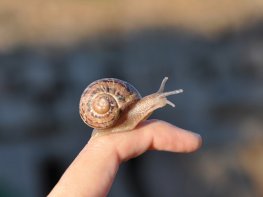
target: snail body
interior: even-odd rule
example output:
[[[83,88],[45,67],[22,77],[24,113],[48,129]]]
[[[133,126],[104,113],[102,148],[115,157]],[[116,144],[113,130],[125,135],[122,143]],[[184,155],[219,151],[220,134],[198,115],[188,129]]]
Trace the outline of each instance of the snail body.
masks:
[[[106,78],[95,81],[88,86],[87,87],[82,94],[79,105],[80,115],[82,119],[86,124],[94,129],[92,135],[95,136],[112,133],[127,131],[134,129],[140,122],[148,118],[154,110],[163,107],[168,104],[174,107],[175,105],[166,98],[167,96],[180,93],[183,91],[182,89],[169,92],[164,92],[164,88],[165,84],[168,79],[166,76],[162,82],[159,90],[155,93],[142,98],[140,94],[134,86],[122,80],[113,78]]]

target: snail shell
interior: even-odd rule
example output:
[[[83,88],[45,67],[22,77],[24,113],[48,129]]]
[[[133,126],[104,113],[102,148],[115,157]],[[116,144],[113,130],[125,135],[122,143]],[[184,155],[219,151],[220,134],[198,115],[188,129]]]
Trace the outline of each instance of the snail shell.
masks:
[[[132,85],[127,82],[118,79],[112,78],[106,78],[95,81],[88,86],[87,87],[82,94],[79,105],[80,111],[80,115],[83,121],[88,125],[96,129],[104,129],[109,128],[114,126],[118,120],[122,112],[127,108],[131,106],[141,99],[140,93]]]

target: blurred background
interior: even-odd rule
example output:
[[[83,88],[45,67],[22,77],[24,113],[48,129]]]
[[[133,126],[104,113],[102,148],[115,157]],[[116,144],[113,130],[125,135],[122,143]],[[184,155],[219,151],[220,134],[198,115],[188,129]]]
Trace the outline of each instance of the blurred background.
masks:
[[[121,0],[57,0],[28,0],[18,1],[0,0],[0,197],[24,196],[31,197],[47,195],[67,167],[90,138],[91,129],[84,125],[79,116],[78,105],[80,96],[85,87],[94,80],[105,77],[115,77],[131,82],[144,96],[157,90],[164,76],[169,76],[167,90],[183,88],[185,93],[169,98],[177,104],[176,108],[167,107],[156,111],[151,117],[168,121],[178,126],[201,134],[204,142],[202,149],[192,154],[179,154],[151,151],[122,165],[111,190],[108,196],[169,197],[173,196],[198,197],[211,196],[215,197],[230,196],[248,197],[263,196],[263,42],[263,1],[257,0],[214,1],[176,0],[142,0],[125,1]]]

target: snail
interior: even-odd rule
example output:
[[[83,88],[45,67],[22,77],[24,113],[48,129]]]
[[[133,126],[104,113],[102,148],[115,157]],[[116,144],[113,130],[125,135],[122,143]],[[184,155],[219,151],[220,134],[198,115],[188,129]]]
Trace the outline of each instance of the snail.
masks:
[[[80,99],[79,107],[81,119],[90,127],[94,128],[92,136],[98,136],[113,133],[129,131],[135,128],[141,121],[145,120],[157,109],[169,105],[175,108],[175,105],[165,97],[183,92],[182,89],[166,92],[164,92],[164,87],[169,77],[165,77],[162,82],[158,91],[142,98],[140,94],[134,86],[122,80],[113,78],[106,78],[95,81],[89,85],[87,87],[83,92]]]

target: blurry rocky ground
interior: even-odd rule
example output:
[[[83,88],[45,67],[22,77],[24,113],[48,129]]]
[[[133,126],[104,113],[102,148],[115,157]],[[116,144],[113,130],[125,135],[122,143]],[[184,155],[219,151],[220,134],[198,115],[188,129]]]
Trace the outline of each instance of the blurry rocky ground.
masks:
[[[115,77],[130,81],[144,96],[157,90],[163,77],[169,76],[167,89],[183,88],[186,92],[170,99],[177,104],[176,109],[168,107],[156,111],[152,117],[165,120],[184,128],[198,132],[203,136],[204,146],[199,152],[188,155],[157,152],[151,152],[123,164],[120,170],[109,196],[170,196],[235,196],[246,197],[263,195],[263,80],[263,2],[258,0],[214,1],[207,0],[201,1],[188,0],[162,1],[78,0],[51,1],[33,0],[14,1],[0,0],[0,7],[0,196],[43,196],[50,190],[72,160],[88,140],[91,130],[82,123],[78,114],[79,97],[86,85],[96,79],[104,77]]]

